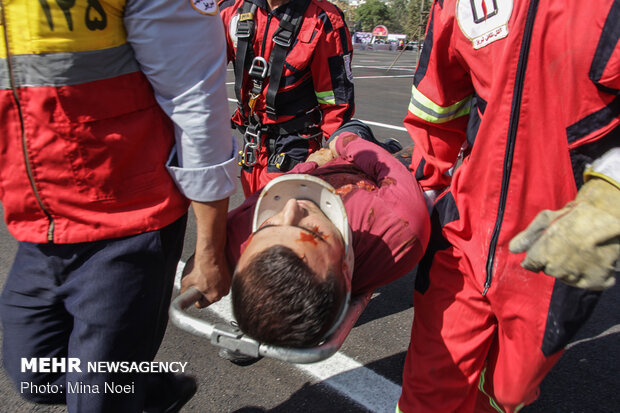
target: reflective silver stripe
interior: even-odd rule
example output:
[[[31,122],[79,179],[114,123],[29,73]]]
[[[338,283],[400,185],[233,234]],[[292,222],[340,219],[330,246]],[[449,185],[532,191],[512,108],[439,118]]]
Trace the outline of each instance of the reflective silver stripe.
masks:
[[[78,84],[115,77],[121,75],[135,72],[140,70],[132,49],[129,45],[125,44],[114,48],[93,51],[66,53],[53,53],[37,55],[11,55],[12,58],[16,87],[41,86],[64,86]],[[0,89],[10,89],[7,63],[6,59],[0,59]]]
[[[411,100],[409,106],[409,112],[431,123],[444,123],[465,115],[469,114],[472,96],[471,95],[456,103],[447,107],[443,107],[433,102],[432,100],[425,96],[412,85],[412,91]]]
[[[10,89],[9,72],[8,74],[7,60],[3,58],[4,59],[0,59],[0,90],[5,90]]]

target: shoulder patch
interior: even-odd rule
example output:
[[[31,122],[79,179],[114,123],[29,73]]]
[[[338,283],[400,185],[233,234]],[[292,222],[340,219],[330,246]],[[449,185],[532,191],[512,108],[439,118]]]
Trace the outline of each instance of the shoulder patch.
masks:
[[[513,0],[505,0],[501,1],[493,0],[458,0],[456,14],[457,21],[462,32],[472,43],[474,49],[479,49],[508,36],[508,22],[511,16],[513,8]]]
[[[189,0],[190,3],[195,10],[202,14],[209,15],[215,15],[217,12],[217,4],[215,0]]]

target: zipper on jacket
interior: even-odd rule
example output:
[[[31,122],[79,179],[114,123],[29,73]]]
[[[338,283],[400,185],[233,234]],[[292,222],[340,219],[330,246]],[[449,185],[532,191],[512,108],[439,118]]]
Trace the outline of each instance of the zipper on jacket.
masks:
[[[20,121],[21,131],[21,138],[23,154],[26,166],[27,173],[30,184],[36,199],[39,206],[46,216],[48,220],[47,242],[53,242],[54,228],[54,222],[53,218],[49,212],[45,207],[38,191],[36,187],[31,165],[29,159],[27,148],[26,132],[22,110],[15,82],[13,67],[9,44],[8,33],[5,16],[4,6],[2,1],[0,1],[0,5],[1,23],[3,28],[5,43],[6,59],[8,70],[8,74],[13,96],[15,101]]]
[[[486,266],[486,278],[482,295],[486,294],[491,285],[493,274],[493,268],[496,249],[505,211],[506,202],[512,166],[516,138],[519,120],[522,99],[523,87],[527,65],[534,23],[539,1],[537,0],[532,0],[529,6],[520,53],[515,83],[505,155],[503,169],[501,188],[500,199],[496,221],[490,242]]]

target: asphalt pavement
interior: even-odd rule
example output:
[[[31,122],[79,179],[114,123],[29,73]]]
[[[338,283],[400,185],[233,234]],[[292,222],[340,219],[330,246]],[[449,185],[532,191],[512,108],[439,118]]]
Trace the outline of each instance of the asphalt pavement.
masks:
[[[248,413],[316,413],[393,412],[400,392],[402,366],[409,341],[410,327],[414,311],[412,299],[413,273],[378,290],[337,354],[324,362],[313,365],[296,365],[265,358],[242,368],[218,357],[218,350],[205,339],[188,333],[170,324],[157,358],[162,361],[187,362],[187,372],[198,378],[199,386],[197,394],[182,411],[208,413],[225,412]],[[565,354],[543,382],[539,400],[521,411],[527,413],[567,412],[582,413],[611,413],[620,411],[620,285],[604,293],[593,315],[569,346]],[[410,142],[402,124],[408,106],[416,54],[410,50],[401,55],[395,51],[359,51],[354,54],[353,71],[355,79],[356,117],[369,123],[378,138],[394,137],[406,145]],[[65,407],[35,405],[21,400],[2,369],[0,373],[0,412],[64,412]],[[4,282],[17,246],[2,223],[0,227],[0,284]],[[225,300],[212,308],[200,311],[190,310],[198,317],[213,321],[221,321],[222,314],[226,314],[227,304]],[[188,258],[195,246],[194,221],[190,218],[183,256],[183,261]],[[243,198],[240,188],[231,200],[231,208],[240,204]],[[232,82],[233,74],[230,68],[228,76],[230,98],[234,97]],[[236,104],[230,99],[231,112]]]

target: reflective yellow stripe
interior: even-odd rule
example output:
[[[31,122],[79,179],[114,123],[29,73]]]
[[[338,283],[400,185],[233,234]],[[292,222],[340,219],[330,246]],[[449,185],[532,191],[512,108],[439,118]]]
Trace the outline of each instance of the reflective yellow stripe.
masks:
[[[336,103],[334,94],[333,90],[329,90],[331,91],[321,92],[317,92],[315,91],[317,98],[318,103],[335,105]]]
[[[417,117],[432,123],[444,123],[465,115],[469,115],[472,95],[471,95],[456,103],[447,107],[443,107],[435,103],[430,99],[422,94],[415,86],[412,86],[412,95],[408,110]]]
[[[56,0],[21,0],[4,3],[4,11],[11,50],[11,54],[35,54],[65,52],[76,52],[105,49],[122,45],[126,42],[126,34],[123,24],[123,11],[126,0],[77,0],[72,7],[62,10]],[[2,42],[0,49],[0,57],[7,57],[4,45],[4,34],[1,30],[0,38]]]
[[[400,409],[398,403],[396,406],[395,413],[403,413]]]

